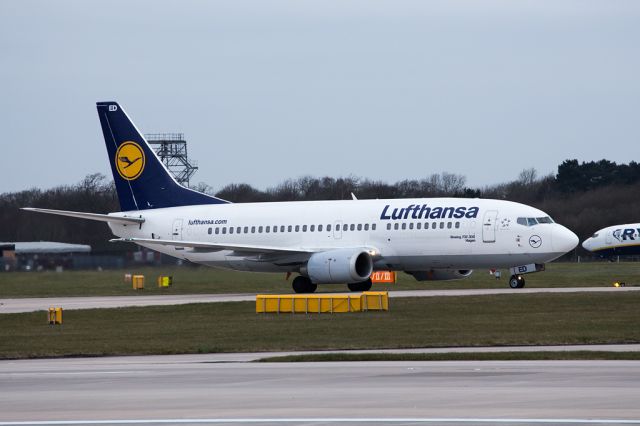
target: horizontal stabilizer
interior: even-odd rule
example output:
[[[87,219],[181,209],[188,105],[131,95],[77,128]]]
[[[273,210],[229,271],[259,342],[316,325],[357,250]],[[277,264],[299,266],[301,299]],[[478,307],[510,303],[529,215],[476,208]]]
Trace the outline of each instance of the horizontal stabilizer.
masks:
[[[279,247],[263,246],[240,244],[213,243],[190,241],[155,239],[133,238],[120,238],[110,240],[110,242],[130,242],[142,244],[150,244],[198,249],[221,250],[231,250],[240,252],[263,253],[315,253],[317,250],[299,248],[293,249],[288,249]]]
[[[69,211],[26,207],[21,209],[23,210],[36,212],[50,214],[72,217],[97,221],[106,222],[128,224],[141,224],[146,220],[141,217],[119,216],[112,215]]]

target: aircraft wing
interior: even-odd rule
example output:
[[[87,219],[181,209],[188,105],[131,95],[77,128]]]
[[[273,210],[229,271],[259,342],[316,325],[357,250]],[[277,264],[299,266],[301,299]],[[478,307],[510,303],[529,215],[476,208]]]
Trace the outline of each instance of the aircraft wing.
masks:
[[[21,209],[21,210],[65,216],[85,219],[106,222],[129,224],[140,224],[146,220],[140,216],[139,217],[125,216],[118,216],[112,215],[91,213],[60,210],[37,208],[26,207]]]
[[[110,242],[130,242],[144,244],[169,246],[191,248],[197,251],[211,251],[230,250],[238,252],[258,254],[275,253],[314,253],[318,251],[322,251],[322,249],[310,249],[300,248],[290,249],[279,247],[256,245],[214,243],[191,241],[156,239],[134,238],[120,238],[116,239],[111,239]]]

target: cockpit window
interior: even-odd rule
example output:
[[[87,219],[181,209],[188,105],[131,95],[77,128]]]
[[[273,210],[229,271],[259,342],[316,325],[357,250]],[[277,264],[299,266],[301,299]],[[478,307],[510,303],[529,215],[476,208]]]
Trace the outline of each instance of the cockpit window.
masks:
[[[598,237],[599,234],[598,233],[594,233],[591,238],[595,238],[594,239]]]
[[[528,218],[522,217],[517,218],[517,223],[524,226],[533,226],[539,224],[550,224],[555,222],[548,216],[546,217],[541,217],[537,218],[529,217]]]
[[[554,223],[552,219],[548,216],[546,217],[540,217],[536,218],[537,222],[541,224],[543,224]]]

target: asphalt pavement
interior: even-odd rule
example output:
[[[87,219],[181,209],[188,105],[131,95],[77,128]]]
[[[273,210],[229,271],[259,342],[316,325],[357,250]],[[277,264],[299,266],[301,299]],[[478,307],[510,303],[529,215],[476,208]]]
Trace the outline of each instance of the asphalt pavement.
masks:
[[[146,295],[140,294],[132,296],[67,297],[27,298],[6,298],[0,299],[0,313],[15,313],[45,310],[52,306],[62,307],[66,310],[146,306],[174,305],[196,303],[209,303],[255,301],[256,294],[248,294],[193,294],[171,295]],[[526,295],[540,293],[564,293],[605,292],[620,293],[625,292],[640,291],[640,287],[571,287],[567,288],[482,289],[389,291],[389,297],[393,298],[412,297],[453,297],[495,295]]]
[[[279,363],[253,363],[217,362],[215,355],[165,356],[25,360],[0,362],[0,426],[17,423],[38,425],[67,424],[221,424],[255,423],[268,424],[424,424],[640,424],[640,361],[497,361]]]

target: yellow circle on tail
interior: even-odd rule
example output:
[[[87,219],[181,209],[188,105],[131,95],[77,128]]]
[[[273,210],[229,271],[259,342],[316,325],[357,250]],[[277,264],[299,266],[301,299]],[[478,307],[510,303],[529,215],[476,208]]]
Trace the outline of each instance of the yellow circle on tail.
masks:
[[[128,180],[133,180],[138,178],[141,174],[145,165],[145,157],[143,149],[136,143],[131,141],[124,142],[118,147],[115,158],[116,169],[122,178]]]

